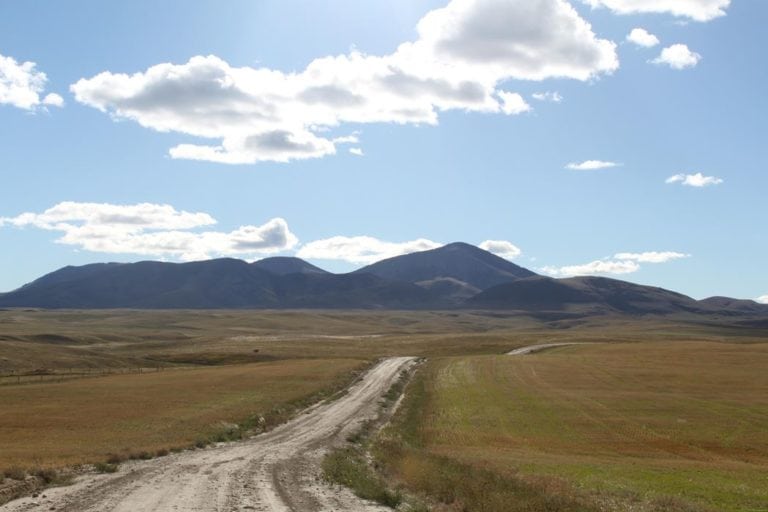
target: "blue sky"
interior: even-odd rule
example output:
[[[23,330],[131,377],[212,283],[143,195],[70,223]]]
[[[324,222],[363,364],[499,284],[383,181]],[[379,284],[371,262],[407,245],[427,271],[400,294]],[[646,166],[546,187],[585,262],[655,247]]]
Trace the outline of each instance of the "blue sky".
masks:
[[[329,270],[348,271],[375,259],[459,240],[481,245],[533,270],[556,276],[593,273],[669,288],[700,298],[716,294],[755,299],[768,294],[768,275],[762,266],[768,247],[764,152],[768,64],[764,57],[768,3],[742,0],[546,0],[230,1],[223,10],[219,1],[58,2],[0,2],[0,290],[8,291],[59,267],[102,261],[185,260],[224,256],[252,259],[278,254],[302,256]],[[637,27],[646,37],[626,38]]]

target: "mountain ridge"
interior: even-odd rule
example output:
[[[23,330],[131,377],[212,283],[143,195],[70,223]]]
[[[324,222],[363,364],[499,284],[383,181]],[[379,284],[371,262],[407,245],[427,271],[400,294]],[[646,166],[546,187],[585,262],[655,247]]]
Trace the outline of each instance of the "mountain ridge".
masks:
[[[276,308],[371,309],[499,309],[529,312],[572,312],[583,314],[665,315],[679,313],[706,315],[768,316],[768,305],[724,297],[713,297],[700,301],[672,291],[603,277],[587,276],[559,279],[540,275],[472,245],[458,242],[435,249],[389,258],[346,274],[332,274],[297,257],[273,257],[250,263],[232,257],[185,263],[142,261],[135,263],[103,263],[63,267],[17,289],[0,295],[0,307],[34,307],[56,309],[255,309]]]

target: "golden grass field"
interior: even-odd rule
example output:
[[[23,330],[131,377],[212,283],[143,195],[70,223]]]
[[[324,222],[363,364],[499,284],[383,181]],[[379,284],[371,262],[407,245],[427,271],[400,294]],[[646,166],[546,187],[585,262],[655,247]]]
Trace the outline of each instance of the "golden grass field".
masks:
[[[601,344],[558,348],[527,356],[481,356],[441,358],[428,363],[422,374],[421,414],[403,426],[418,438],[410,444],[421,446],[414,456],[400,460],[396,469],[401,479],[423,487],[424,480],[439,479],[444,466],[425,464],[418,459],[425,454],[442,457],[514,479],[521,478],[569,496],[568,510],[680,510],[768,511],[768,343],[746,345],[708,342],[681,342],[677,343]],[[482,510],[510,510],[488,506]]]
[[[454,511],[471,500],[474,510],[511,512],[510,498],[524,511],[690,511],[709,504],[712,510],[768,511],[768,329],[729,318],[546,318],[499,312],[293,311],[67,311],[0,310],[0,470],[13,465],[27,468],[103,461],[107,455],[162,451],[215,437],[227,422],[252,424],[255,415],[268,415],[271,423],[349,381],[352,373],[380,357],[400,355],[428,357],[387,435],[405,439],[405,443],[381,443],[389,452],[378,454],[393,476]],[[562,348],[516,359],[502,354],[522,345],[559,342],[603,342],[595,345]],[[14,384],[39,379],[39,372],[51,381]],[[87,376],[102,372],[119,373],[102,377]]]
[[[105,461],[109,454],[127,455],[144,451],[152,453],[191,445],[226,428],[226,423],[241,421],[252,415],[261,416],[278,415],[293,402],[301,402],[322,391],[341,387],[349,381],[352,372],[361,368],[365,362],[351,359],[296,360],[206,368],[171,370],[153,373],[86,378],[62,382],[0,387],[0,468],[59,467],[67,465]]]

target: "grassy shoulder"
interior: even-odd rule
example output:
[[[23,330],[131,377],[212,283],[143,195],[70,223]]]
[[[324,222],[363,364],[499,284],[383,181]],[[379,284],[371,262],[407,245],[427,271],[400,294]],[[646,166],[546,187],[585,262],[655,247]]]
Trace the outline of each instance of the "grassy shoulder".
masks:
[[[527,357],[483,356],[438,359],[430,362],[410,386],[403,406],[375,446],[374,453],[391,477],[409,489],[430,497],[439,509],[496,511],[601,510],[675,511],[714,510],[762,510],[768,502],[765,476],[768,472],[768,392],[768,346],[697,343],[569,347]]]
[[[149,458],[182,448],[236,439],[248,430],[261,430],[286,420],[299,409],[341,390],[368,364],[360,359],[317,359],[313,360],[289,360],[255,364],[182,370],[136,375],[115,375],[94,379],[0,387],[0,470],[27,472],[87,463],[101,463],[101,471],[111,471],[112,465],[129,458]]]

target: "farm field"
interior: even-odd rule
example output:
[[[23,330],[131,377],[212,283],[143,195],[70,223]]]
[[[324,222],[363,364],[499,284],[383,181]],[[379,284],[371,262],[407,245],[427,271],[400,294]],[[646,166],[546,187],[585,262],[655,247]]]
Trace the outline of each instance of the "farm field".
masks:
[[[536,506],[519,510],[549,510],[543,503],[562,503],[555,510],[677,510],[768,511],[768,344],[680,343],[610,344],[562,347],[526,356],[482,356],[442,358],[431,361],[411,388],[412,393],[388,437],[400,436],[407,448],[394,456],[380,452],[397,478],[409,486],[458,503],[476,489],[449,491],[439,483],[462,473],[466,480],[486,481],[485,501],[473,501],[475,510],[506,510],[488,489],[504,490],[510,481],[536,494]]]
[[[0,471],[9,468],[53,467],[105,461],[110,453],[124,457],[190,446],[200,440],[214,439],[231,431],[233,422],[249,421],[256,427],[260,415],[267,425],[283,420],[298,408],[347,385],[367,362],[355,359],[295,359],[274,362],[172,370],[141,374],[114,375],[48,383],[0,386]]]

